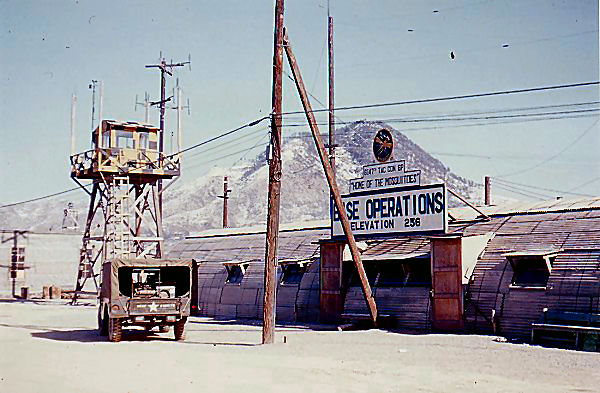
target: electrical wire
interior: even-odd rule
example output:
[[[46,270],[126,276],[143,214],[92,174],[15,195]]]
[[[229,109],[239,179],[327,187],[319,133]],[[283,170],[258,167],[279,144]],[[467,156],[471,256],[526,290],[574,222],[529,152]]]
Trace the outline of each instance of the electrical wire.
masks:
[[[166,157],[171,157],[179,154],[183,154],[189,151],[217,140],[246,128],[254,126],[269,118],[271,116],[265,116],[260,118],[243,125],[230,130],[214,137],[204,141],[188,147],[177,152],[171,154]]]
[[[497,178],[507,177],[516,175],[528,172],[539,167],[552,160],[559,156],[570,148],[578,142],[590,131],[597,125],[600,120],[600,117],[589,127],[577,137],[570,143],[558,152],[551,156],[539,162],[538,163],[527,168],[512,172],[498,175],[494,176]]]
[[[583,187],[593,183],[599,180],[600,180],[600,176],[598,176],[577,186],[574,187],[567,191],[572,191]]]
[[[510,185],[503,183],[497,183],[494,179],[490,179],[490,185],[493,186],[499,186],[513,190],[516,190],[525,193],[527,193],[533,196],[542,198],[543,199],[551,199],[552,197],[551,195],[528,189],[524,187],[516,185]]]
[[[372,104],[346,106],[334,108],[335,111],[341,111],[359,109],[394,106],[447,101],[496,96],[535,92],[546,91],[560,89],[582,87],[596,85],[600,84],[600,81],[593,81],[587,82],[535,87],[520,89],[507,90],[482,93],[478,93],[450,96],[400,101],[387,102]],[[287,115],[304,114],[304,111],[293,111],[289,112],[283,112],[282,115]],[[327,109],[317,109],[311,111],[314,113],[325,112],[330,111]]]
[[[497,184],[502,184],[506,186],[519,186],[532,189],[539,190],[554,192],[573,195],[587,197],[594,197],[594,195],[580,193],[576,193],[562,190],[547,188],[536,186],[520,183],[509,181],[495,177],[490,178]]]
[[[524,196],[531,198],[540,200],[544,200],[546,198],[543,198],[532,195],[525,193],[512,189],[504,187],[501,185],[496,184],[496,188],[497,187],[506,191]]]
[[[405,119],[398,118],[384,119],[376,120],[383,123],[421,123],[461,121],[484,120],[494,120],[518,118],[549,117],[561,115],[578,114],[591,113],[600,112],[600,108],[593,109],[586,109],[566,111],[544,112],[519,114],[488,116],[476,116],[460,117],[438,118]],[[290,123],[282,125],[285,127],[295,127],[306,126],[306,124],[291,124]],[[323,125],[326,123],[316,123],[319,125]],[[343,122],[343,124],[350,124],[347,122]]]
[[[439,126],[420,127],[406,128],[402,128],[402,132],[418,131],[439,130],[451,128],[462,128],[479,126],[498,125],[533,122],[540,121],[559,120],[581,118],[595,117],[595,114],[589,114],[585,115],[581,115],[559,116],[540,118],[514,119],[510,119],[499,121],[491,121],[462,124]],[[284,137],[284,139],[301,139],[312,138],[311,133],[305,132],[307,133],[297,133],[297,134]],[[347,134],[351,131],[346,132],[342,131],[335,134],[338,136],[342,136]],[[383,127],[385,122],[374,120],[370,123],[382,123]],[[322,134],[322,138],[326,136],[326,134]],[[352,124],[352,122],[348,122],[348,124]]]
[[[5,208],[16,206],[49,198],[61,195],[75,191],[80,189],[82,187],[75,187],[70,189],[69,189],[51,194],[27,200],[0,206],[0,209]],[[92,185],[94,183],[90,183],[90,184],[83,186],[86,188]]]

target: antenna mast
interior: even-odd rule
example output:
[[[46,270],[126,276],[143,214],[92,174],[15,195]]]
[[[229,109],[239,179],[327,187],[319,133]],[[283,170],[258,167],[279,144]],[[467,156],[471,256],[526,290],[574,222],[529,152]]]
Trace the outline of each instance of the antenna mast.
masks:
[[[136,110],[138,106],[143,106],[144,108],[144,122],[145,124],[149,124],[149,116],[150,98],[149,94],[145,91],[144,97],[144,101],[142,102],[138,102],[137,95],[136,96],[136,100],[134,110]]]

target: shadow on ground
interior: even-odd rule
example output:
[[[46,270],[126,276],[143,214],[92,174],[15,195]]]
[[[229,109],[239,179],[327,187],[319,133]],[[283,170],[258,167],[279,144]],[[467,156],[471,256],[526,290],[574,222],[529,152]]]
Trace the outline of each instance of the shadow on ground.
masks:
[[[72,342],[89,343],[108,342],[107,336],[99,336],[97,329],[73,329],[71,330],[49,330],[42,332],[35,332],[31,333],[32,337],[37,338],[63,342]],[[175,342],[173,333],[166,333],[160,334],[156,332],[148,332],[140,330],[128,330],[124,329],[122,333],[122,342]],[[181,343],[211,346],[255,346],[259,344],[245,343],[213,342],[202,342],[190,340],[186,340]]]

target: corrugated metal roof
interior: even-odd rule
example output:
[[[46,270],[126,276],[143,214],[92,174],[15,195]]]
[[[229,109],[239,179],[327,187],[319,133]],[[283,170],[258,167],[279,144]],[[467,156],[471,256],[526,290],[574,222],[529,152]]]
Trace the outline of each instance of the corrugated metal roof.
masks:
[[[259,261],[263,262],[265,254],[265,232],[261,233],[235,233],[231,235],[213,235],[187,238],[177,244],[167,255],[172,258],[193,258],[199,261],[206,262]],[[283,260],[307,260],[319,256],[319,245],[315,242],[321,238],[327,237],[330,233],[329,229],[315,229],[311,229],[283,231],[279,234],[278,245],[278,259]]]
[[[188,236],[185,238],[195,238],[204,237],[221,236],[242,235],[266,233],[266,223],[252,226],[236,228],[220,228],[210,229],[195,233]],[[283,232],[316,229],[330,229],[330,220],[314,220],[312,221],[295,222],[293,223],[281,224],[279,229],[280,233]]]

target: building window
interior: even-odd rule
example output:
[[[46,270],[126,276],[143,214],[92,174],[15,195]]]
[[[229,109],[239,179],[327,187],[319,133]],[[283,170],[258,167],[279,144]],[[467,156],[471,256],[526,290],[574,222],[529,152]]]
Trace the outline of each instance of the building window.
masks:
[[[296,285],[300,284],[302,278],[306,270],[306,265],[297,263],[286,264],[282,265],[282,274],[281,283],[287,285]]]
[[[245,263],[243,264],[238,264],[226,265],[227,275],[226,283],[235,284],[239,284],[242,282],[245,272],[250,264]]]
[[[523,253],[515,253],[507,254],[506,256],[513,269],[513,274],[510,286],[516,288],[545,288],[547,284],[556,255],[555,253],[553,254],[529,252]]]

